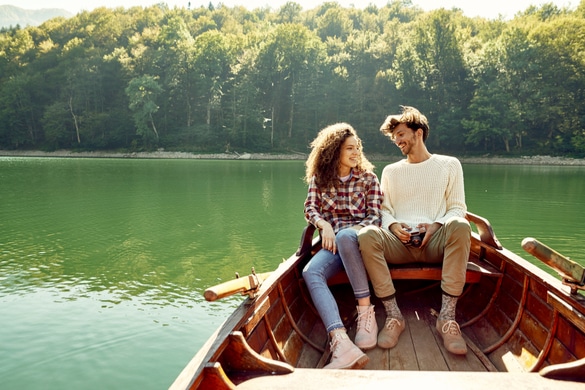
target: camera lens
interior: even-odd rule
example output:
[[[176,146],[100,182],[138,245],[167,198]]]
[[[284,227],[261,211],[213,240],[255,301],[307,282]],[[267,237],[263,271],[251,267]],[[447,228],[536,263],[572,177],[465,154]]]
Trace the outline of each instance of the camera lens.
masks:
[[[410,239],[411,245],[415,247],[419,247],[421,244],[422,243],[422,239],[420,235],[416,234],[417,235],[412,235]]]

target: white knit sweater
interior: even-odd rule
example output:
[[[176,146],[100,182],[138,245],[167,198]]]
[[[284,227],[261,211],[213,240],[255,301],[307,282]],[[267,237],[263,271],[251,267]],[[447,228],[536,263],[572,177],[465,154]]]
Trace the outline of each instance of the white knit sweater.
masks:
[[[384,168],[381,178],[381,188],[384,195],[382,206],[382,226],[387,229],[393,222],[403,222],[414,228],[420,223],[431,223],[438,222],[443,224],[451,217],[455,216],[464,217],[466,212],[463,172],[460,162],[455,157],[433,154],[429,159],[423,162],[413,164],[403,160],[389,165]]]

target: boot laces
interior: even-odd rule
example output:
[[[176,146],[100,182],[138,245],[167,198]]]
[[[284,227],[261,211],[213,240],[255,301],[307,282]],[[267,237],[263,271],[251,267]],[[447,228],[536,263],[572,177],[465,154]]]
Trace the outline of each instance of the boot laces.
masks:
[[[340,335],[335,335],[331,341],[330,343],[331,347],[330,348],[332,352],[333,359],[337,358],[339,354],[340,350],[340,345],[342,341],[342,336]]]
[[[357,330],[364,329],[369,332],[371,327],[371,322],[372,316],[370,316],[370,308],[368,308],[368,309],[360,313],[358,311],[357,322]]]

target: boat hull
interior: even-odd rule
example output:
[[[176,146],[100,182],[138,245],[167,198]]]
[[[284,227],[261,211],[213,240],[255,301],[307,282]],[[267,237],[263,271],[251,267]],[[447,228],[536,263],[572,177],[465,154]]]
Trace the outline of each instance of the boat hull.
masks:
[[[303,234],[299,250],[280,265],[253,293],[254,299],[247,298],[214,333],[172,384],[172,389],[220,389],[264,385],[270,388],[311,388],[366,383],[408,380],[409,386],[431,380],[428,373],[432,372],[454,388],[481,388],[473,378],[489,377],[486,381],[491,387],[509,380],[519,384],[530,382],[529,388],[568,388],[581,385],[585,378],[585,298],[565,285],[558,279],[500,245],[487,220],[469,213],[468,218],[474,226],[466,288],[459,301],[457,316],[470,351],[464,357],[447,353],[434,327],[437,312],[440,308],[440,270],[414,266],[393,270],[399,305],[407,320],[407,328],[396,347],[390,350],[374,349],[367,352],[371,362],[361,371],[321,370],[329,358],[327,334],[302,279],[302,268],[320,248],[320,237],[314,237],[310,225]],[[355,301],[347,281],[341,275],[330,283],[351,338],[355,331]],[[381,304],[374,298],[378,325],[383,327],[384,317]],[[576,365],[577,369],[561,369],[568,364]]]

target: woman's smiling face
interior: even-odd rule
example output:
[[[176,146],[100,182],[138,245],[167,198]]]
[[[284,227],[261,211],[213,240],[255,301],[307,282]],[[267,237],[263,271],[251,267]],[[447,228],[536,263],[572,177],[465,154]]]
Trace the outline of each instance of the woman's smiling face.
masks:
[[[344,142],[341,146],[340,154],[339,171],[339,176],[343,177],[348,175],[352,168],[356,167],[359,161],[360,149],[357,139],[353,136],[349,136]]]

